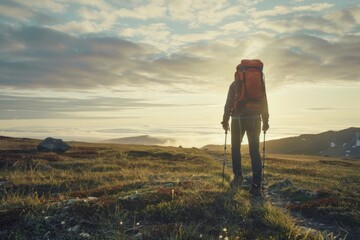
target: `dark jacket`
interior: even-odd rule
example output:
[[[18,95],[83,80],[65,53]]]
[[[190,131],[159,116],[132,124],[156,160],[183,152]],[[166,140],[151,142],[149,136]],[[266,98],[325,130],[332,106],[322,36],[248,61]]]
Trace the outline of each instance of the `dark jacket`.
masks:
[[[228,123],[230,116],[234,117],[238,116],[251,117],[262,115],[261,116],[263,123],[268,123],[269,120],[268,105],[266,94],[266,92],[265,91],[265,96],[261,113],[256,115],[247,113],[241,113],[236,109],[234,109],[234,105],[233,107],[234,101],[235,93],[240,92],[240,88],[241,86],[240,81],[233,81],[229,88],[229,89],[226,102],[224,109],[223,121]]]

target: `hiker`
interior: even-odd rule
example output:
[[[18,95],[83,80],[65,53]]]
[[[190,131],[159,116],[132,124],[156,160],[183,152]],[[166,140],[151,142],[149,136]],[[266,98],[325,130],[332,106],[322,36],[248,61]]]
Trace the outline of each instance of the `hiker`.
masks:
[[[263,72],[263,63],[259,60],[242,60],[240,64],[236,67],[236,71],[234,75],[234,80],[230,85],[224,110],[222,126],[225,131],[229,131],[229,119],[231,115],[231,144],[232,162],[234,177],[230,185],[236,188],[242,185],[243,177],[241,159],[241,145],[243,137],[246,131],[248,140],[252,170],[252,180],[250,193],[256,195],[261,194],[262,180],[262,161],[259,149],[259,145],[261,129],[265,133],[269,128],[269,117],[267,100]],[[262,120],[262,129],[261,127]]]

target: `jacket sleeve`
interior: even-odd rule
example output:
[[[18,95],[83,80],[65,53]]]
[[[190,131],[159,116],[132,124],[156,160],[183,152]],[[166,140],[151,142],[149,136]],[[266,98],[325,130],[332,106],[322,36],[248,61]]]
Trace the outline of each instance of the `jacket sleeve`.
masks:
[[[229,88],[225,105],[224,110],[223,118],[223,122],[228,122],[231,115],[233,111],[233,104],[235,92],[234,91],[234,84],[231,84]]]
[[[261,115],[261,116],[263,123],[268,123],[269,119],[269,115],[268,104],[266,92],[265,90],[265,97],[262,110]]]

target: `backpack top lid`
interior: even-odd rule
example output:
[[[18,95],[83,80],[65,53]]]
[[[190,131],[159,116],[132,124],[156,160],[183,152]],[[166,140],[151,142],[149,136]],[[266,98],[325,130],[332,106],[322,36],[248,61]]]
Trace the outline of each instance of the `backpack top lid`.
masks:
[[[239,65],[237,65],[236,70],[239,71],[245,71],[251,68],[254,69],[261,71],[263,71],[263,63],[258,59],[253,59],[251,60],[247,59],[243,59]]]

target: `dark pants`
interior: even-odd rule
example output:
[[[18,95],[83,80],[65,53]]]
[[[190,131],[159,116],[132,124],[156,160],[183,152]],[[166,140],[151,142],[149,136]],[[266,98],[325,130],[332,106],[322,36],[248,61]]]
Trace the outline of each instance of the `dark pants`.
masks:
[[[235,175],[242,175],[241,152],[241,145],[243,137],[246,131],[248,140],[251,163],[253,178],[252,182],[253,186],[257,187],[261,187],[262,173],[262,161],[259,150],[259,141],[261,129],[261,121],[260,117],[232,117],[231,126],[231,141],[232,159],[233,171]]]

